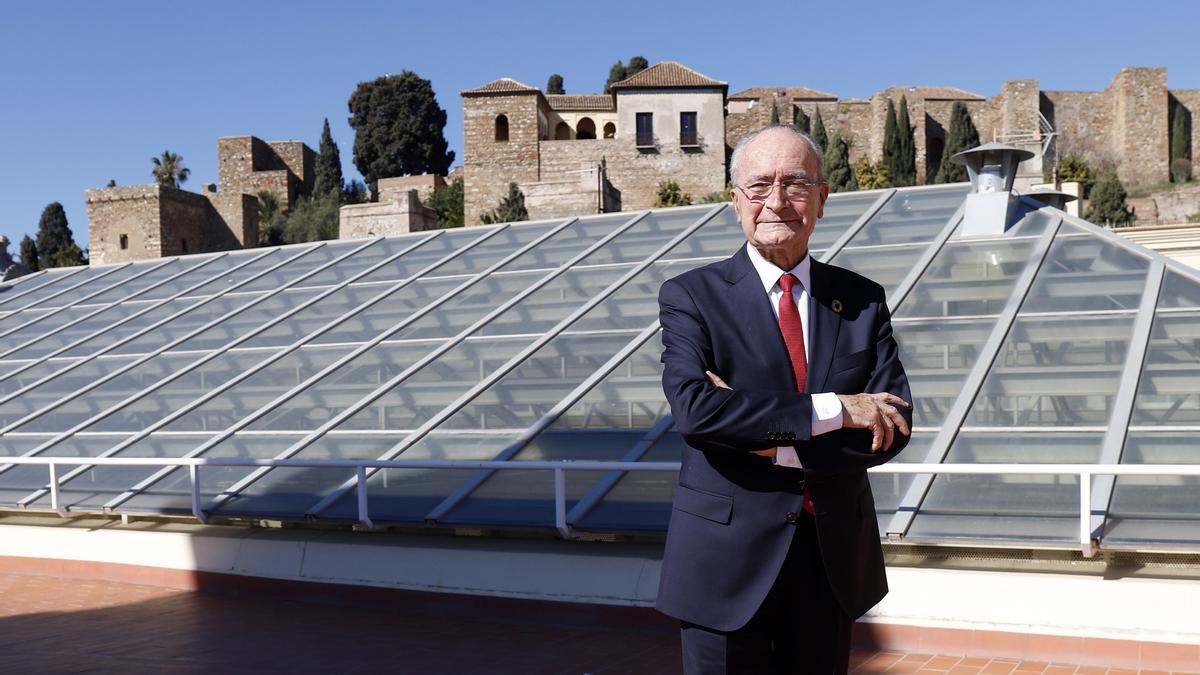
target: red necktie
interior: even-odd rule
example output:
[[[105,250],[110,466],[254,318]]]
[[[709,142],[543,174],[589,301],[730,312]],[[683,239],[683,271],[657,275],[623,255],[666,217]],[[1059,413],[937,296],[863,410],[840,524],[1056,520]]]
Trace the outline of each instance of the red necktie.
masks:
[[[807,363],[803,325],[792,291],[798,279],[790,273],[784,273],[777,282],[783,292],[778,305],[779,325],[788,353],[795,379],[797,391],[802,393],[806,391]],[[811,514],[813,510],[810,491],[806,484],[804,492],[803,509]]]

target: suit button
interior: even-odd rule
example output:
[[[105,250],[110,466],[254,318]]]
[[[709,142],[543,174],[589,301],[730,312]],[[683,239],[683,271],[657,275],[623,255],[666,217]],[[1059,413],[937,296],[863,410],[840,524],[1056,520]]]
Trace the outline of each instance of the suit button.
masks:
[[[788,512],[785,517],[786,523],[795,525],[799,520],[799,514],[796,512]]]

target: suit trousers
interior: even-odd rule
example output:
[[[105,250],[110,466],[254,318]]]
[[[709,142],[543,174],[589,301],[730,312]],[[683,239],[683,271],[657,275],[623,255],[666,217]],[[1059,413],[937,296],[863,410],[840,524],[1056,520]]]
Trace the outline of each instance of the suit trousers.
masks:
[[[779,575],[760,608],[746,625],[738,630],[727,632],[682,622],[681,635],[685,675],[749,674],[784,674],[824,675],[847,673],[853,620],[846,615],[837,601],[827,580],[812,516],[804,511],[797,522],[795,536]]]

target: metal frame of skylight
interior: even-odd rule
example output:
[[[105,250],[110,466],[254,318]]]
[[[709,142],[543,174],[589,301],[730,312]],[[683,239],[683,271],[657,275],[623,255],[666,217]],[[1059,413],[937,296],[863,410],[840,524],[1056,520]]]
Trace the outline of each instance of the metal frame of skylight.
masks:
[[[942,421],[941,429],[935,437],[923,461],[927,463],[943,462],[978,394],[1016,319],[1018,313],[1048,253],[1062,222],[1061,217],[1049,223],[1028,255],[1022,273],[1016,280],[1005,306],[996,320],[988,337],[980,347],[976,361],[963,383],[960,393]],[[933,475],[916,475],[902,498],[886,530],[888,536],[905,534],[932,484]]]
[[[301,439],[278,454],[276,458],[290,458],[301,451],[410,376],[466,340],[469,336],[555,279],[572,269],[573,264],[588,257],[649,216],[649,210],[637,214],[542,277],[450,338],[444,338],[437,347],[358,401],[314,430],[308,431]],[[527,245],[481,272],[473,279],[447,293],[434,304],[429,305],[416,315],[408,317],[377,337],[367,347],[383,342],[384,338],[404,328],[475,283],[488,277],[493,269],[499,269],[533,249],[550,236],[546,236]],[[204,510],[214,510],[266,474],[268,470],[253,472],[217,495]],[[255,419],[266,414],[297,394],[314,385],[329,373],[322,372],[277,398],[253,413]],[[564,228],[573,221],[564,222]]]
[[[65,281],[86,270],[91,269],[87,266],[80,266],[70,270],[51,275],[49,271],[43,271],[47,277],[54,276],[59,277],[49,279],[44,283],[21,291],[16,295],[9,297],[0,298],[0,308],[14,301],[31,294],[39,290],[47,288],[55,284]],[[16,309],[4,309],[5,312],[12,313],[23,310],[38,304],[40,300],[31,304],[22,306]]]
[[[497,382],[552,340],[561,332],[617,291],[673,248],[686,239],[726,208],[728,204],[721,204],[703,214],[693,223],[645,258],[634,267],[561,320],[553,327],[451,403],[425,421],[414,433],[381,455],[381,459],[389,459],[402,453],[439,425]],[[355,486],[355,482],[348,481],[307,510],[305,514],[315,516],[338,500]],[[377,391],[351,408],[356,412],[366,406],[387,391]],[[350,416],[343,413],[336,418],[338,424]],[[337,424],[326,423],[331,428]]]

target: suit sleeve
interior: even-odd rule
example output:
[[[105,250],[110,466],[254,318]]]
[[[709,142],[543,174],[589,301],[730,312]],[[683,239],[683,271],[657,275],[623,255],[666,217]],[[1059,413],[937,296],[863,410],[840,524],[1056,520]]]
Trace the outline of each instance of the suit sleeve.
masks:
[[[859,471],[887,462],[897,455],[909,443],[909,437],[896,432],[892,446],[885,451],[870,453],[872,437],[869,431],[862,429],[842,429],[811,438],[808,443],[797,443],[796,450],[805,468],[817,472],[839,473],[849,471]],[[842,394],[890,392],[909,403],[909,407],[897,407],[912,428],[912,397],[905,372],[899,357],[899,348],[894,336],[889,311],[879,288],[875,308],[875,365],[863,392],[837,392]]]
[[[659,299],[663,346],[663,387],[678,430],[689,445],[704,451],[748,452],[777,446],[782,442],[808,441],[811,433],[811,400],[808,395],[796,392],[744,389],[732,390],[715,387],[705,374],[705,370],[716,370],[710,332],[688,289],[675,278],[664,283],[660,290]]]

